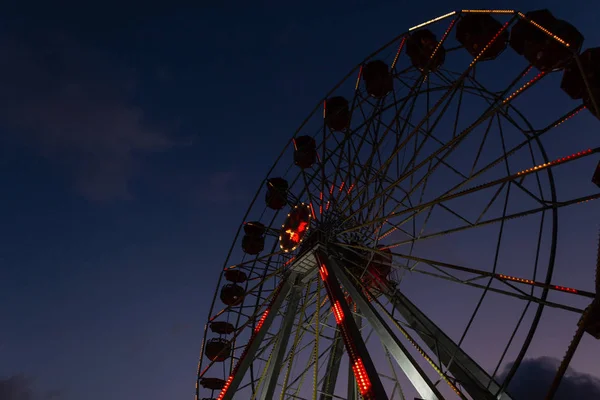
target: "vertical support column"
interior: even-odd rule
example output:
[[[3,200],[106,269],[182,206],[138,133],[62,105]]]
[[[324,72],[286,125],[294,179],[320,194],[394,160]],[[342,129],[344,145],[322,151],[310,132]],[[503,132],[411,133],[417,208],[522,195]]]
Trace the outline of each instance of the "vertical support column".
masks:
[[[329,259],[330,272],[333,271],[337,276],[344,287],[360,309],[362,314],[368,321],[383,343],[415,388],[421,397],[430,400],[436,400],[443,399],[443,397],[437,388],[402,344],[370,302],[366,298],[362,290],[358,289],[346,272],[341,268],[333,258]]]
[[[339,328],[350,360],[350,364],[357,382],[360,393],[364,400],[388,400],[387,395],[354,319],[336,277],[337,270],[328,267],[332,264],[332,260],[322,251],[317,251],[316,256],[319,267],[319,272],[332,306],[334,317]]]
[[[500,387],[496,381],[455,343],[405,296],[396,289],[393,294],[386,296],[396,309],[430,349],[439,355],[440,362],[446,366],[452,374],[472,397],[477,399],[488,400],[498,399],[503,400],[512,400],[507,392],[499,393]]]
[[[252,363],[259,348],[275,317],[294,284],[296,279],[296,275],[292,274],[277,288],[272,300],[261,318],[262,324],[257,325],[257,329],[253,333],[245,349],[230,375],[225,385],[217,398],[219,400],[232,400],[248,369]]]
[[[292,329],[301,295],[300,287],[294,286],[291,290],[290,297],[284,318],[280,327],[277,341],[274,348],[271,360],[268,365],[264,380],[265,385],[258,399],[263,400],[270,400],[274,398],[274,394],[277,384],[279,374]]]
[[[349,363],[348,376],[348,400],[361,400],[359,392],[356,379],[353,374],[352,366]],[[357,327],[360,331],[362,325],[362,321],[360,317],[354,314],[354,319],[357,325]],[[356,307],[353,303],[350,307]]]
[[[327,368],[328,372],[323,381],[321,391],[320,400],[332,400],[336,385],[342,356],[343,355],[344,345],[339,328],[337,328],[333,340],[332,350],[329,357]]]

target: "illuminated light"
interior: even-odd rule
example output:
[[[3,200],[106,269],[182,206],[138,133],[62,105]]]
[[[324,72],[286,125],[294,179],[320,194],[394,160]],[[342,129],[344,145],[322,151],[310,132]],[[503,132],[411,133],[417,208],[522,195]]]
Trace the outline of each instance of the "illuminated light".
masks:
[[[533,281],[528,279],[520,278],[506,275],[500,274],[498,274],[498,277],[502,279],[509,280],[517,282],[524,283],[532,285],[536,285],[536,282]]]
[[[359,390],[362,396],[366,396],[371,390],[372,385],[368,375],[361,358],[359,356],[354,362],[352,366],[353,373],[354,373]]]
[[[312,205],[304,204],[297,206],[289,213],[287,218],[282,226],[279,237],[279,241],[280,249],[286,252],[293,251],[301,244],[307,233],[310,227],[310,222],[313,215],[313,210]]]
[[[477,56],[471,63],[468,68],[470,68],[482,57],[485,52],[505,30],[506,30],[510,23],[510,21],[504,24],[501,28],[494,36]]]
[[[284,263],[283,266],[284,267],[292,263],[295,259],[295,257],[292,257],[292,258]]]
[[[326,206],[326,210],[328,210],[330,206],[330,201],[327,201]]]
[[[460,10],[464,13],[486,13],[505,14],[514,14],[516,10],[504,10],[484,9],[476,9],[474,10]]]
[[[543,76],[547,73],[542,71],[537,75],[522,86],[512,94],[504,100],[503,99],[502,105],[504,105],[513,99],[529,87],[534,83],[543,77]]]
[[[543,26],[532,20],[527,18],[521,11],[517,14],[523,19],[530,23],[532,25],[539,29],[549,36],[556,40],[568,48],[571,45],[564,40],[557,36],[547,29],[543,27]]]
[[[354,187],[355,186],[354,182],[353,184],[351,184],[347,192],[349,195],[350,193]]]
[[[341,183],[339,190],[339,192],[342,192],[343,189],[345,184],[345,181]]]
[[[320,200],[323,200],[323,192],[321,191],[319,196]]]
[[[395,57],[391,65],[391,68],[389,69],[394,69],[402,49],[403,48],[406,41],[406,37],[405,35],[402,39]]]
[[[578,292],[577,290],[572,288],[560,286],[558,285],[554,285],[554,289],[566,292],[577,294]]]
[[[337,325],[341,325],[344,319],[344,314],[342,310],[340,302],[336,300],[332,307],[333,312]]]
[[[295,152],[296,151],[298,150],[296,140],[294,137],[292,140]]]
[[[268,309],[265,310],[265,311],[258,322],[254,330],[254,333],[257,333],[262,327],[264,323],[264,322],[268,315],[270,310]]]
[[[588,150],[581,151],[568,156],[557,159],[550,162],[538,165],[518,172],[514,175],[519,176],[533,172],[543,169],[558,165],[565,162],[573,160],[577,158],[580,158],[587,155],[592,153],[594,151],[591,149],[586,149]]]
[[[316,216],[313,205],[312,204],[312,203],[309,204],[310,208],[313,219],[317,220],[315,219],[317,219]],[[283,225],[282,226],[283,228]]]
[[[323,117],[325,120],[326,116],[326,100],[324,100],[323,105]]]
[[[232,375],[231,375],[226,382],[218,397],[217,396],[217,400],[222,400],[230,386],[234,376]]]
[[[420,28],[432,23],[437,22],[441,20],[456,14],[456,11],[453,11],[438,17],[425,22],[415,26],[409,28],[409,32]]]
[[[326,265],[321,265],[320,269],[319,269],[321,276],[322,280],[324,280],[325,281],[328,277],[328,272],[325,266]]]
[[[322,215],[323,213],[323,207],[321,204],[319,207],[320,214]]]
[[[335,187],[335,183],[333,183],[331,187],[329,193],[330,191],[330,195],[332,195]]]
[[[431,60],[434,58],[438,50],[442,45],[450,31],[454,25],[457,19],[453,19],[437,44],[436,47],[429,58]]]
[[[359,90],[358,89],[360,83],[360,81],[362,74],[363,66],[361,64],[357,78],[356,84],[355,86],[355,90]]]

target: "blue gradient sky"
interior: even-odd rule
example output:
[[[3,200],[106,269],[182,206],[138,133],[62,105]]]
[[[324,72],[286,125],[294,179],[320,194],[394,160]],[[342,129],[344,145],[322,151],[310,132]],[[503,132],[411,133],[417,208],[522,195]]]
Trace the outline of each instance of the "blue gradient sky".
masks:
[[[41,5],[27,10],[2,6],[0,21],[0,140],[0,272],[0,376],[21,372],[34,378],[41,390],[61,390],[63,399],[191,399],[202,329],[224,257],[246,207],[269,166],[298,125],[327,90],[368,53],[411,26],[459,7],[486,7],[480,3],[419,2],[334,0],[293,3],[270,1],[228,3],[224,5],[66,10]],[[600,46],[600,34],[596,28],[600,6],[570,7],[561,2],[519,2],[518,8],[525,11],[546,6],[581,29],[589,45]],[[584,241],[569,235],[562,238],[562,261],[575,264],[591,261],[595,237]],[[599,343],[586,338],[573,365],[581,371],[598,374]],[[574,325],[553,327],[558,330],[535,343],[535,355],[563,353],[564,343],[554,342],[553,337],[571,337]],[[599,215],[596,203],[562,226],[567,233],[580,228],[593,235],[597,222],[589,223],[590,214]],[[588,285],[594,274],[590,268],[561,274],[573,286]],[[424,308],[434,309],[440,303],[434,300]],[[599,145],[595,137],[589,147]]]

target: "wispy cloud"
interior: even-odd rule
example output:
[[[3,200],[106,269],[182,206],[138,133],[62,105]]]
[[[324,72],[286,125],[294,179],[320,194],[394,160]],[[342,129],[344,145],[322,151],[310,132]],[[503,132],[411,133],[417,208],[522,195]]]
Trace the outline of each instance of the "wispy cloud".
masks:
[[[99,201],[130,197],[129,182],[138,171],[144,154],[167,150],[172,144],[166,133],[148,123],[145,112],[132,101],[136,86],[135,75],[132,71],[109,62],[102,54],[82,47],[72,40],[58,35],[33,41],[23,39],[17,35],[7,35],[0,43],[0,85],[3,91],[0,101],[0,129],[34,146],[47,157],[72,171],[79,190],[90,199]]]
[[[58,400],[60,397],[60,391],[55,390],[40,394],[35,392],[33,388],[33,380],[23,375],[16,375],[6,378],[0,378],[0,400]]]
[[[559,360],[548,357],[541,357],[534,359],[527,359],[522,362],[509,386],[508,390],[515,400],[543,400],[549,389],[559,365]],[[554,400],[596,400],[600,399],[600,379],[590,375],[582,373],[569,369],[567,373],[563,378],[557,394]],[[500,380],[504,379],[511,365],[507,365],[500,377]]]

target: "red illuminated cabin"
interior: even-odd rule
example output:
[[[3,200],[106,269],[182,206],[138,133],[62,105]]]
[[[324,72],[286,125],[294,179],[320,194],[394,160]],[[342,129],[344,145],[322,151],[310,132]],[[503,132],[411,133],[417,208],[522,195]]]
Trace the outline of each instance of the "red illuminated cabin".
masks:
[[[581,49],[584,39],[583,35],[572,25],[565,21],[556,19],[548,10],[544,9],[525,13],[526,18],[533,21],[569,44],[569,49],[549,35],[527,21],[520,19],[512,28],[510,40],[510,45],[519,55],[523,55],[525,59],[541,71],[554,71],[565,67],[567,63],[572,57],[574,52],[578,53]]]
[[[210,327],[211,331],[220,335],[225,335],[232,334],[235,330],[235,329],[234,325],[228,322],[222,321],[213,321],[215,322],[211,322]]]
[[[297,166],[303,169],[310,168],[316,162],[317,156],[317,152],[316,143],[314,138],[310,136],[300,136],[294,139],[294,161]]]
[[[341,131],[349,127],[350,119],[349,102],[344,97],[336,96],[326,100],[325,105],[325,123],[332,131]]]
[[[242,239],[242,248],[244,252],[251,255],[255,255],[260,253],[264,249],[266,228],[263,224],[257,221],[253,221],[244,224],[244,232],[245,234]]]
[[[285,179],[278,177],[275,178],[271,178],[267,180],[267,191],[265,200],[268,207],[275,210],[279,210],[283,208],[287,203],[288,199],[287,199],[289,187],[288,183]]]
[[[406,52],[410,59],[411,59],[412,65],[422,71],[426,70],[434,72],[444,63],[446,53],[445,48],[441,45],[437,49],[439,43],[434,33],[427,29],[422,29],[412,33],[407,39],[406,44]]]
[[[502,24],[489,14],[467,14],[462,17],[457,24],[456,29],[456,38],[458,42],[462,44],[472,57],[477,57],[482,50],[489,44],[502,28]],[[509,38],[509,32],[505,29],[484,52],[479,60],[482,61],[495,59],[504,51],[508,44]]]
[[[225,385],[226,381],[222,379],[218,378],[201,378],[200,383],[204,388],[212,390],[221,390]]]
[[[205,349],[205,354],[208,359],[215,362],[223,362],[231,356],[232,351],[232,347],[231,342],[225,339],[219,338],[214,338],[209,340],[206,344]]]
[[[366,90],[369,95],[376,98],[380,98],[385,96],[393,90],[393,78],[388,66],[384,61],[378,60],[374,60],[365,65],[362,72],[362,77],[365,83]]]
[[[245,291],[244,288],[236,284],[225,284],[221,289],[220,294],[220,298],[223,303],[229,306],[239,305],[242,301],[245,295]]]

